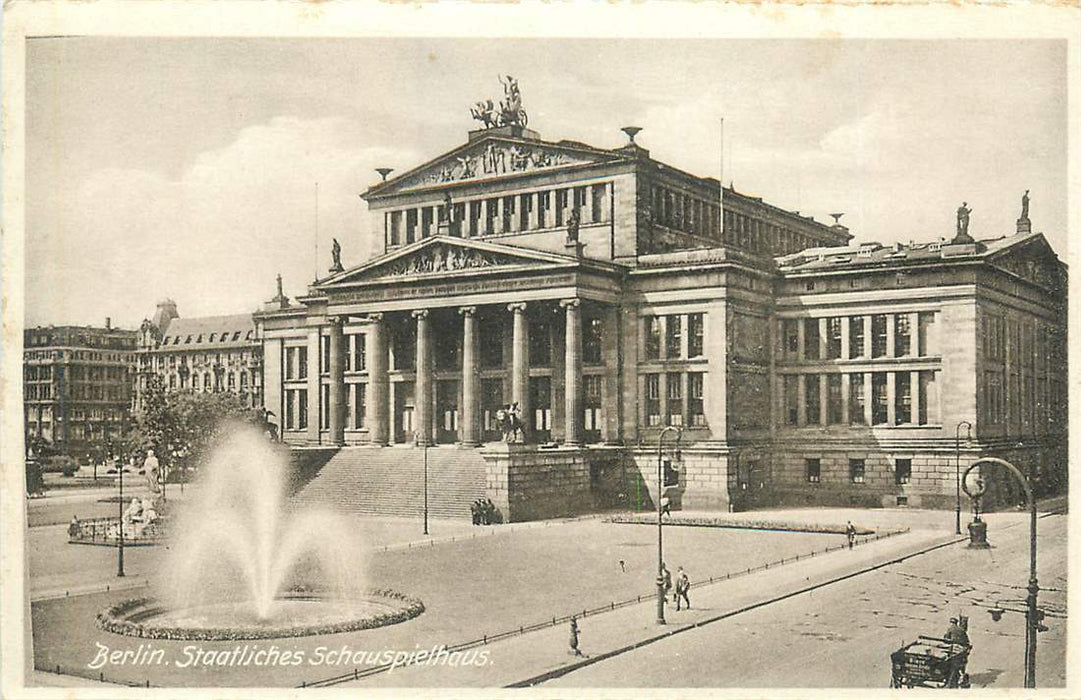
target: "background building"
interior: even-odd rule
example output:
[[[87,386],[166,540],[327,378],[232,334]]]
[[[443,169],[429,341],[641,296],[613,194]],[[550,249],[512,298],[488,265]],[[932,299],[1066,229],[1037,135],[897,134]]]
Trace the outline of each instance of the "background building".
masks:
[[[107,318],[105,327],[59,326],[36,327],[24,330],[24,399],[25,433],[29,442],[33,438],[44,440],[55,452],[79,458],[97,454],[111,438],[121,436],[129,418],[137,336],[135,331],[112,328]]]
[[[141,410],[149,380],[153,376],[160,377],[166,391],[190,389],[197,392],[236,393],[250,408],[262,407],[262,349],[251,314],[242,314],[184,319],[179,316],[175,301],[166,299],[158,303],[154,317],[143,321],[138,336],[138,368],[136,407]]]
[[[612,151],[569,141],[543,141],[538,134],[513,123],[471,132],[461,147],[371,188],[363,195],[374,215],[375,258],[344,270],[339,260],[292,306],[280,295],[256,316],[265,340],[267,408],[282,416],[285,441],[300,446],[451,444],[485,449],[435,453],[429,463],[448,494],[491,498],[511,520],[546,516],[656,498],[657,442],[665,425],[681,428],[681,476],[674,500],[692,508],[741,508],[767,503],[953,506],[956,471],[982,455],[1000,455],[1030,468],[1044,489],[1059,486],[1066,478],[1065,269],[1040,233],[1032,233],[1026,204],[1017,224],[974,240],[961,220],[951,240],[925,244],[855,244],[844,225],[826,225],[658,162],[634,140]],[[328,498],[388,481],[404,487],[418,472],[407,450],[388,457],[344,449],[331,456],[307,491]],[[525,444],[502,445],[494,414],[510,402],[522,408]],[[973,427],[961,446],[954,436],[962,420]]]

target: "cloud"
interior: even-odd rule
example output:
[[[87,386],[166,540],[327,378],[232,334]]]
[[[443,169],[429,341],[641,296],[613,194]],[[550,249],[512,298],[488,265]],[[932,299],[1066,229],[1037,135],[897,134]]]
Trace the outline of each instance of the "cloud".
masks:
[[[247,312],[274,294],[274,276],[281,271],[289,295],[301,294],[315,275],[316,181],[318,185],[319,274],[327,274],[331,237],[340,239],[346,266],[360,263],[368,254],[367,208],[358,196],[377,178],[372,168],[385,163],[417,162],[421,156],[412,149],[371,145],[364,124],[338,117],[308,120],[282,116],[242,130],[228,147],[200,153],[174,180],[156,171],[109,168],[95,171],[85,178],[69,201],[54,200],[62,210],[54,213],[55,229],[32,232],[28,239],[28,323],[101,323],[106,315],[130,327],[153,312],[157,298],[175,298],[183,316]]]

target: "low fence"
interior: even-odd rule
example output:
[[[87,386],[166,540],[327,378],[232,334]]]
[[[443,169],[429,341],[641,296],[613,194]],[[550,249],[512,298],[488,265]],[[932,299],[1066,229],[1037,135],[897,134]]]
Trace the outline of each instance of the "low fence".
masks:
[[[492,634],[457,644],[445,646],[434,645],[448,653],[467,650],[498,641],[569,623],[571,619],[579,619],[610,612],[646,601],[656,600],[657,593],[655,588],[648,593],[620,601],[612,601],[607,605],[575,612]],[[807,554],[798,554],[778,560],[692,582],[690,588],[698,588],[807,559],[848,548],[847,542],[813,551]],[[300,684],[299,688],[327,687],[376,675],[387,671],[394,667],[393,662],[362,669],[354,668],[352,672]],[[908,528],[888,531],[868,536],[858,536],[855,542],[857,546],[909,532]]]
[[[49,667],[45,667],[35,664],[35,670],[42,672],[86,679],[102,683],[139,688],[153,688],[148,678],[141,681],[108,677],[102,672],[82,667],[63,667],[59,664]]]
[[[100,517],[81,520],[68,527],[69,543],[105,546],[119,546],[121,518],[115,517]],[[123,534],[124,546],[152,546],[160,543],[164,538],[165,522],[160,518],[151,523],[129,522],[123,524]]]

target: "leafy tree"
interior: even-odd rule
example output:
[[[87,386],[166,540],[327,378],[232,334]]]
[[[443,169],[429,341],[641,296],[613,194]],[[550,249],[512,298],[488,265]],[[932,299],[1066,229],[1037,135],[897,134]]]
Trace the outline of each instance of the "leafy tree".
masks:
[[[230,422],[242,422],[262,426],[265,416],[263,411],[246,408],[240,397],[232,393],[209,393],[186,390],[166,392],[159,377],[152,377],[146,393],[143,410],[137,418],[135,427],[125,439],[129,453],[144,456],[147,449],[153,449],[161,464],[169,468],[175,479],[180,476],[179,471],[200,465],[209,448]]]

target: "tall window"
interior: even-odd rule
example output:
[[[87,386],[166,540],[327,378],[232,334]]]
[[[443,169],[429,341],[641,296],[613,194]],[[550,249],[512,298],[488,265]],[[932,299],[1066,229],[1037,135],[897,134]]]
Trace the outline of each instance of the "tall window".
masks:
[[[668,425],[677,426],[681,426],[684,424],[682,399],[683,399],[682,375],[678,373],[667,373],[667,401]]]
[[[851,483],[865,483],[865,459],[849,459],[849,477]]]
[[[585,329],[583,341],[583,360],[585,364],[592,365],[602,364],[603,334],[603,322],[601,318],[595,317],[588,317],[585,322]]]
[[[688,358],[701,357],[704,353],[704,314],[700,313],[693,313],[688,315]]]
[[[905,424],[912,423],[911,385],[909,372],[899,372],[895,374],[895,412],[897,424]]]
[[[849,375],[849,422],[858,425],[865,424],[865,406],[864,383],[864,375],[861,373],[853,373]]]
[[[898,314],[894,316],[894,346],[895,356],[899,357],[908,356],[911,352],[911,337],[910,318],[908,314]]]
[[[301,380],[307,377],[307,346],[295,346],[286,348],[286,379],[293,380]],[[206,388],[210,388],[209,380],[210,380],[209,374],[205,376]]]
[[[584,375],[583,380],[584,414],[583,428],[589,435],[589,439],[597,439],[602,428],[604,419],[602,405],[604,375]]]
[[[352,384],[354,394],[353,397],[353,429],[359,429],[366,427],[366,385],[359,383]]]
[[[827,359],[837,359],[841,358],[842,352],[842,323],[844,319],[837,317],[827,318]]]
[[[319,372],[324,375],[329,374],[330,368],[330,340],[329,336],[320,335],[320,365]]]
[[[789,425],[798,425],[798,384],[800,377],[796,375],[784,375],[784,392],[785,422]]]
[[[645,356],[647,360],[655,360],[660,358],[661,336],[661,325],[659,317],[655,316],[648,316],[644,318],[645,340]]]
[[[865,357],[864,336],[864,316],[853,316],[848,318],[849,330],[849,358]]]
[[[785,354],[793,356],[798,355],[799,349],[799,339],[798,324],[802,322],[800,319],[787,319],[783,321],[783,340]]]
[[[352,357],[352,371],[359,372],[366,369],[366,336],[361,334],[355,334],[351,336],[354,342]]]
[[[704,373],[698,372],[694,372],[687,375],[688,385],[688,403],[689,421],[692,426],[706,426],[706,418],[704,410]]]
[[[819,483],[821,475],[821,458],[805,458],[805,468],[806,480],[810,483]]]
[[[480,322],[480,343],[481,365],[486,368],[500,368],[503,363],[503,324],[499,318],[483,318]]]
[[[805,389],[806,424],[816,424],[820,422],[820,402],[819,375],[813,374],[811,375],[804,375]]]
[[[529,364],[533,367],[547,367],[551,365],[551,325],[548,318],[534,320],[531,324],[529,331]]]
[[[660,374],[645,374],[645,394],[646,424],[649,426],[657,426],[661,425],[661,409],[660,378]]]
[[[872,318],[872,357],[882,357],[886,355],[887,351],[887,317],[884,315],[874,315]]]
[[[841,375],[837,374],[831,374],[827,376],[827,422],[830,424],[838,424],[843,422],[842,409],[842,386]]]
[[[879,425],[887,423],[888,417],[887,373],[876,373],[872,373],[872,424]]]
[[[668,359],[679,358],[682,356],[682,317],[679,315],[668,315],[666,318],[666,356]]]
[[[327,383],[320,386],[320,404],[319,408],[320,414],[320,430],[328,430],[330,426],[330,413],[329,409],[330,403],[330,387]]]
[[[804,357],[807,359],[820,359],[819,347],[820,339],[818,319],[804,319]]]
[[[908,484],[911,478],[912,464],[912,460],[908,458],[898,459],[895,462],[895,483],[898,485]]]

